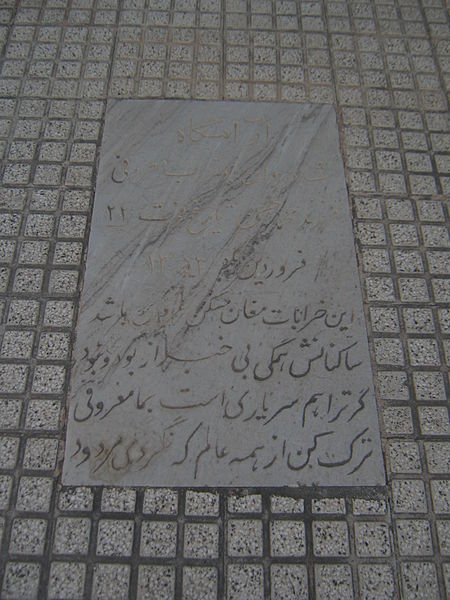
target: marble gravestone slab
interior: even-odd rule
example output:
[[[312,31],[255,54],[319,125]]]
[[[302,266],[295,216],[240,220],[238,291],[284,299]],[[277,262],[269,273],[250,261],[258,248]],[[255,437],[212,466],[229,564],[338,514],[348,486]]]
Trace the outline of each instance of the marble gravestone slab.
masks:
[[[335,111],[331,106],[249,103],[121,100],[108,104],[74,358],[63,483],[168,486],[348,486],[384,484],[384,474],[373,385],[343,167],[339,150]]]

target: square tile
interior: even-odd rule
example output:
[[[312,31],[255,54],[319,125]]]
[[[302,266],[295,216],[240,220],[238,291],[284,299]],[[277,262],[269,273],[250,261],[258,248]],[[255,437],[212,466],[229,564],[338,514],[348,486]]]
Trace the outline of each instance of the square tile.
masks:
[[[40,337],[37,357],[40,359],[55,360],[63,360],[67,358],[69,351],[70,336],[66,333],[54,332],[43,332]]]
[[[43,272],[41,269],[19,268],[16,271],[13,286],[13,291],[17,293],[37,293],[41,291],[43,279]]]
[[[262,556],[263,549],[262,532],[262,521],[242,519],[237,520],[228,520],[228,532],[227,536],[228,544],[228,554],[231,556]]]
[[[10,400],[0,400],[0,420],[3,429],[7,430],[9,429],[13,429],[18,427],[21,414],[22,410],[22,400],[17,400],[12,399]]]
[[[32,385],[32,393],[49,394],[58,394],[62,392],[65,379],[66,369],[64,366],[58,365],[37,365],[35,369]]]
[[[299,600],[308,600],[310,597],[308,590],[308,582],[307,571],[305,565],[281,564],[271,564],[271,600],[282,600],[293,597]]]
[[[271,498],[271,509],[272,513],[291,514],[299,513],[303,513],[304,509],[304,503],[303,499],[298,499],[287,496],[272,495]]]
[[[77,487],[73,488],[63,488],[60,493],[58,506],[61,511],[91,511],[93,506],[93,493],[91,489],[84,487]]]
[[[400,513],[426,513],[427,507],[424,485],[423,481],[419,480],[408,480],[394,480],[392,483],[392,490],[394,507],[394,511]]]
[[[356,550],[357,555],[361,557],[377,557],[390,556],[391,552],[391,545],[388,525],[384,523],[358,521],[355,524]]]
[[[388,332],[390,333],[399,331],[399,324],[397,311],[395,308],[383,307],[382,308],[370,307],[370,316],[373,330],[376,332]]]
[[[21,244],[19,258],[19,262],[23,264],[45,264],[48,259],[48,255],[50,247],[50,243],[45,241],[25,241]]]
[[[185,503],[185,514],[191,516],[217,516],[219,513],[219,494],[208,492],[198,492],[189,490],[186,492]]]
[[[367,600],[377,600],[381,598],[388,600],[394,600],[395,596],[395,588],[392,570],[389,565],[379,564],[371,565],[360,565],[358,569],[359,573],[359,581],[360,591],[363,597]]]
[[[135,509],[136,499],[136,491],[131,489],[111,488],[104,488],[102,491],[102,495],[101,508],[103,512],[129,512],[133,513]]]
[[[418,600],[427,597],[439,597],[438,586],[435,567],[433,563],[421,562],[409,562],[401,564],[401,570],[403,586],[405,597],[409,600]]]
[[[284,556],[283,557],[289,556],[293,557],[304,556],[306,552],[305,531],[304,523],[300,521],[284,520],[279,520],[270,522],[270,541],[271,555],[274,557]]]
[[[425,279],[419,278],[400,278],[399,281],[400,297],[403,302],[429,302],[429,294]]]
[[[433,547],[431,537],[430,525],[428,521],[415,519],[408,520],[404,519],[396,521],[396,534],[399,551],[401,556],[424,556],[433,554]]]
[[[29,477],[23,476],[20,480],[17,494],[16,505],[16,509],[20,511],[43,512],[48,512],[50,507],[51,498],[53,489],[53,479],[42,477]]]
[[[141,556],[164,557],[175,557],[177,544],[177,522],[149,521],[143,521],[141,528],[141,537],[140,552]]]
[[[315,565],[316,591],[316,598],[319,600],[350,600],[354,599],[351,569],[349,565],[339,565],[341,564],[327,565]]]
[[[417,250],[395,249],[393,255],[394,253],[394,258],[396,270],[399,273],[419,273],[424,271],[423,262],[419,251]]]
[[[446,394],[442,374],[438,372],[431,372],[433,371],[423,372],[415,371],[413,374],[414,387],[417,400],[426,402],[431,401],[438,401],[446,399]]]
[[[134,522],[127,520],[114,520],[100,519],[97,537],[97,555],[116,556],[130,556],[132,551],[134,527]]]
[[[426,338],[420,339],[408,339],[408,347],[411,363],[414,366],[440,366],[440,359],[437,344],[434,339]]]
[[[219,548],[218,544],[219,538],[219,529],[217,524],[213,523],[185,523],[184,532],[184,556],[190,558],[196,558],[209,559],[218,557]]]
[[[175,568],[171,566],[139,565],[137,600],[152,600],[156,598],[163,600],[173,600],[175,589]]]
[[[60,420],[61,406],[61,402],[58,400],[49,400],[39,399],[30,401],[28,404],[25,423],[25,427],[30,430],[50,431],[54,433],[58,428]]]
[[[0,510],[4,510],[8,509],[11,493],[13,479],[11,475],[0,475]]]
[[[384,499],[376,500],[369,500],[361,498],[357,498],[353,500],[353,514],[358,515],[382,515],[386,513],[386,502]]]
[[[150,514],[173,515],[177,514],[178,506],[178,496],[177,491],[166,488],[162,488],[160,489],[146,489],[144,495],[144,501],[143,510],[144,514]]]
[[[445,406],[422,406],[418,408],[420,427],[423,434],[428,435],[448,435],[450,431],[450,427],[448,411]]]
[[[412,333],[433,333],[434,329],[433,316],[430,308],[403,308],[403,316],[407,332]]]
[[[445,514],[450,513],[450,490],[448,484],[448,480],[433,480],[430,484],[434,511],[439,514]]]
[[[239,564],[229,564],[227,571],[227,600],[240,600],[244,595],[247,600],[264,600],[264,575],[262,566],[254,564]]]
[[[313,521],[313,538],[314,552],[315,556],[346,556],[349,554],[348,539],[348,531],[346,522],[338,521]]]
[[[30,358],[32,350],[34,337],[34,332],[28,331],[19,331],[16,330],[12,331],[6,331],[3,337],[3,341],[0,354],[1,358],[6,358],[25,359]]]
[[[429,472],[434,474],[439,473],[450,473],[450,462],[447,460],[450,452],[450,442],[425,442],[424,444],[427,464]]]
[[[72,301],[58,301],[47,301],[45,309],[44,320],[44,325],[58,327],[71,327],[73,320],[73,316],[74,306]]]
[[[418,444],[414,442],[402,441],[400,442],[392,441],[389,443],[388,450],[389,462],[390,468],[393,473],[420,473],[422,469]]]
[[[84,593],[85,574],[86,568],[84,564],[76,562],[52,562],[50,570],[48,589],[48,596],[49,600],[67,600],[75,598],[81,598]]]
[[[345,498],[326,498],[318,499],[312,498],[312,514],[346,514]]]
[[[230,513],[258,513],[262,511],[262,500],[261,495],[257,494],[251,494],[237,495],[231,494],[227,500],[227,508]]]
[[[16,518],[13,522],[11,534],[11,539],[9,549],[10,553],[15,554],[42,555],[44,550],[45,538],[47,527],[47,521],[43,519],[21,518]]]
[[[36,563],[14,562],[7,562],[5,570],[5,574],[2,589],[2,597],[6,600],[15,600],[18,598],[26,598],[30,600],[37,600],[38,596],[39,582],[41,566]]]
[[[404,365],[404,360],[402,346],[400,339],[390,338],[375,338],[373,344],[374,342],[376,361],[378,364],[395,365]]]
[[[95,564],[94,568],[92,590],[92,600],[109,600],[113,598],[116,600],[128,600],[129,594],[130,569],[129,565],[112,564]]]
[[[213,567],[190,567],[188,566],[183,568],[183,600],[212,600],[217,598],[217,569]]]
[[[437,520],[436,522],[440,551],[442,555],[450,555],[450,521],[446,520]]]
[[[4,435],[0,435],[0,469],[13,469],[16,464],[19,445],[20,440],[16,437],[8,436]]]
[[[89,518],[59,517],[56,524],[54,541],[53,546],[53,552],[56,554],[77,554],[86,555],[89,548],[91,522]]]

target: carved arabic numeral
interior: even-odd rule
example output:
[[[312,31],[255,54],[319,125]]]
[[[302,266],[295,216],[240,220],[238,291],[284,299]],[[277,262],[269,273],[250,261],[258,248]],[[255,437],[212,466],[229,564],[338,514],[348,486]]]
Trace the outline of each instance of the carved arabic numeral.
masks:
[[[98,458],[102,453],[106,451],[106,449],[102,441],[101,443],[100,441],[97,452],[95,455],[95,458]]]
[[[195,256],[195,260],[197,265],[197,271],[199,276],[201,273],[201,267],[200,263],[202,262],[206,262],[205,260],[201,259],[197,256]]]
[[[86,457],[77,464],[74,466],[78,467],[85,463],[90,457],[91,454],[90,449],[90,448],[86,446],[82,448],[82,454]]]
[[[153,273],[153,263],[152,258],[151,256],[147,256],[147,262],[150,272]]]
[[[194,277],[191,261],[190,259],[185,256],[184,255],[182,261],[184,261],[182,265],[179,269],[178,272],[182,277]]]
[[[216,448],[215,446],[216,457],[219,459],[224,458],[228,453],[227,447],[225,445],[224,447],[220,449],[218,445],[218,441],[216,441]]]
[[[112,172],[111,177],[114,182],[119,184],[125,182],[129,175],[129,162],[125,158],[122,162],[115,166]],[[120,158],[119,156],[116,158]]]
[[[70,456],[71,459],[75,457],[81,450],[82,446],[80,441],[78,438],[76,441],[77,448],[75,452]]]
[[[169,259],[170,258],[169,256],[165,256],[159,255],[159,266],[161,275],[163,272],[164,274],[164,261]]]

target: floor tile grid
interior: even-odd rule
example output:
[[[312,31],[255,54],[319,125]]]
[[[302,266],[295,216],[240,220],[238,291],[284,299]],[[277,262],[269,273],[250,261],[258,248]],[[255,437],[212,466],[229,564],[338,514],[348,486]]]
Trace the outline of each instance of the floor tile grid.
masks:
[[[230,29],[223,33],[223,23],[228,21],[226,9],[222,9],[222,25],[199,31],[171,27],[167,34],[164,28],[156,25],[146,31],[142,29],[142,39],[151,39],[159,44],[168,42],[167,52],[161,47],[151,49],[147,56],[159,60],[149,73],[145,73],[145,69],[141,70],[141,75],[153,77],[140,82],[138,89],[133,88],[139,97],[160,96],[164,80],[164,96],[169,97],[182,97],[213,98],[222,97],[221,82],[218,77],[218,66],[222,65],[225,76],[225,97],[232,97],[236,99],[245,99],[251,96],[255,87],[258,91],[253,96],[263,98],[264,94],[268,94],[267,99],[283,98],[283,93],[274,91],[279,84],[280,79],[276,74],[283,70],[278,61],[273,58],[276,54],[273,41],[281,35],[272,31],[254,31],[251,36],[245,29],[248,27],[246,14],[240,15],[246,18],[241,24],[244,30]],[[171,61],[173,53],[176,58],[175,49],[180,54],[181,47],[188,57],[181,55],[181,60],[193,60],[193,70],[186,74],[184,79],[171,79],[172,67],[189,64]],[[111,95],[122,96],[130,95],[132,81],[113,76]],[[195,80],[195,71],[205,78],[195,90],[189,88],[190,77]],[[166,16],[172,26],[175,21],[176,13],[173,2]],[[255,64],[253,52],[247,51],[253,44],[262,64]],[[271,74],[267,81],[263,73],[260,78],[255,72],[259,69],[269,70]],[[305,98],[304,94],[298,98],[298,90],[294,90],[292,86],[287,86],[290,92],[297,94],[298,99]],[[191,14],[191,22],[199,22],[199,14],[195,17]],[[134,29],[132,34],[135,44],[138,37]],[[216,81],[211,87],[206,85],[207,81]],[[138,70],[142,56],[140,53],[138,66],[134,71]],[[220,44],[219,32],[224,39]],[[165,67],[162,61],[166,58]],[[295,67],[284,67],[291,70]],[[139,52],[143,50],[142,43]],[[121,51],[118,46],[119,56]]]
[[[45,389],[41,390],[40,389],[36,390],[31,389],[31,382],[32,380],[34,385],[33,370],[36,362],[33,358],[31,361],[31,373],[28,379],[27,388],[23,391],[25,391],[25,397],[29,397],[33,394],[34,397],[39,399],[35,402],[38,406],[40,400],[42,400],[42,395],[40,394],[38,395],[32,393],[35,391],[40,392],[45,392]],[[51,546],[52,534],[52,529],[51,527],[52,523],[50,520],[47,531],[45,548],[43,549],[42,556],[45,557],[47,556]],[[45,568],[41,570],[42,576],[41,586],[41,590],[40,594],[44,595],[46,587],[48,575],[49,570]],[[28,427],[29,430],[31,426],[32,433],[34,433],[32,424],[24,422],[26,413],[23,409],[21,419],[22,420],[20,429],[23,431],[23,429]],[[48,511],[51,515],[54,511],[54,506],[55,500],[53,495],[53,498],[50,498],[48,504],[44,510]],[[32,215],[35,213],[30,212],[26,209],[24,213],[22,228],[25,228],[25,224],[28,219],[28,215]],[[47,207],[40,206],[39,197],[36,203],[35,201],[36,206],[33,206],[33,199],[30,200],[31,205],[31,209],[40,207],[39,208],[43,210],[47,210]],[[34,345],[33,356],[37,355],[36,354],[38,335],[42,327],[38,327],[35,341]],[[63,303],[69,297],[76,297],[77,294],[76,285],[73,293],[68,295],[66,293],[63,297]],[[61,211],[57,210],[54,214],[56,221],[60,221],[60,228],[61,224],[62,215]],[[24,448],[24,443],[22,443],[19,454],[18,464],[21,465]],[[61,237],[65,240],[70,240],[73,234],[66,231]],[[54,429],[54,434],[58,435],[58,428],[57,418],[52,427],[50,424],[50,429]],[[40,439],[39,437],[35,436],[26,436],[27,442],[36,441]],[[51,266],[52,260],[52,255],[54,251],[54,244],[52,242],[50,250],[49,262]],[[37,427],[44,427],[44,429],[48,429],[48,426],[45,425],[45,413],[41,422]],[[46,273],[44,280],[44,289],[47,289],[48,281],[48,273]],[[49,298],[55,297],[55,294],[52,294],[50,289],[49,296],[45,293],[40,297]],[[48,121],[48,112],[43,117],[43,124],[42,129],[44,129],[45,122]],[[69,148],[73,143],[73,129],[72,134],[68,140]],[[42,322],[44,307],[42,302],[40,318],[39,321]],[[57,298],[61,293],[65,294],[66,290],[57,290],[56,296]],[[49,195],[52,193],[48,188],[44,190],[46,194]],[[13,491],[14,497],[17,490],[17,481]],[[5,532],[5,538],[9,536],[8,526]],[[27,551],[33,552],[33,548],[31,544]],[[16,524],[21,522],[18,520],[14,520],[13,528]],[[79,244],[80,235],[78,234],[76,238]],[[20,476],[20,468],[15,472]],[[34,515],[29,513],[29,509],[26,516],[32,516]],[[38,514],[33,516],[37,517],[36,516],[42,517],[41,513]],[[41,475],[42,473],[38,471],[38,472],[33,474]],[[23,553],[23,549],[19,547],[20,553]],[[14,298],[14,292],[18,290],[11,290]],[[70,243],[70,241],[59,242],[61,243]],[[10,285],[12,285],[13,278],[11,276],[11,281]],[[16,250],[16,257],[17,259],[18,250]],[[67,388],[67,380],[66,384],[63,388]],[[34,521],[29,520],[28,523],[32,523]],[[39,151],[39,144],[36,150]],[[26,230],[21,232],[26,234]],[[40,237],[38,232],[36,237]],[[10,506],[14,506],[13,501]],[[14,548],[11,548],[12,552],[14,552]],[[33,233],[32,231],[31,236],[33,238]],[[82,233],[81,238],[85,235]],[[25,480],[22,478],[21,483]],[[18,104],[19,108],[22,104]],[[59,300],[55,300],[52,302],[56,302]],[[36,477],[35,481],[39,481]],[[29,190],[30,194],[31,196],[31,190]],[[79,259],[78,263],[82,261]],[[50,102],[46,104],[50,105]],[[48,111],[48,105],[46,110]],[[13,529],[13,535],[15,533]],[[19,556],[15,557],[19,559]],[[40,434],[39,430],[37,433]],[[30,507],[26,507],[25,510],[28,508]],[[23,104],[26,100],[22,102]],[[22,506],[22,511],[24,508]],[[31,171],[31,175],[33,174]],[[88,206],[85,208],[89,208]],[[30,237],[30,233],[28,236]],[[81,259],[81,255],[79,258]],[[49,402],[53,402],[53,400]],[[42,508],[39,510],[43,510]],[[51,238],[51,231],[50,236]],[[28,413],[27,418],[28,420]],[[45,440],[45,433],[44,438]],[[64,401],[64,395],[63,398]]]
[[[433,51],[436,57],[436,61],[440,69],[442,85],[442,89],[446,91],[447,95],[447,100],[449,100],[450,68],[450,49],[448,39],[448,29],[450,25],[448,10],[448,6],[432,0],[428,1],[421,1],[422,8],[427,25],[427,30],[430,37],[433,41]]]
[[[424,563],[425,567],[428,569],[428,573],[422,573],[423,581],[427,580],[430,585],[430,589],[435,595],[439,594],[439,598],[444,596],[445,592],[440,572],[439,565],[439,558],[438,554],[435,554],[436,564],[438,576],[439,584],[439,589],[438,591],[435,575],[431,569],[431,564]],[[406,360],[406,368],[409,372],[410,366],[408,358],[408,353],[406,345],[407,339],[405,334],[400,334],[404,348]],[[404,587],[405,593],[411,593],[411,588],[409,588],[408,574],[405,575],[405,570],[408,565],[405,564],[402,568],[403,573],[404,577]],[[433,543],[431,547],[432,549],[434,546],[434,552],[437,553],[439,552],[439,547],[435,530],[432,527],[432,533]],[[394,288],[394,292],[397,298],[402,298],[399,294],[398,282],[394,276],[393,280]],[[408,170],[408,166],[403,159],[401,166],[401,170],[406,173]],[[438,192],[442,192],[439,183],[439,179],[435,174],[435,180],[438,182],[436,187]],[[404,324],[402,318],[400,321],[400,330],[404,332]],[[397,552],[404,555],[405,551],[402,552],[401,548],[399,549],[396,542],[396,548]],[[390,250],[390,256],[391,264],[394,265],[392,250]],[[422,552],[430,554],[432,553],[429,548],[427,549],[422,549]],[[418,421],[414,420],[415,422],[417,432],[421,431],[418,427]],[[419,550],[413,551],[416,555],[421,553],[420,548]],[[421,237],[418,242],[422,245],[423,243],[423,239]],[[411,189],[410,190],[409,186],[404,190],[410,193]],[[441,346],[440,349],[442,353],[441,356],[445,356],[446,355],[442,352],[443,348]],[[416,558],[417,561],[421,561],[425,559],[424,558]],[[399,127],[400,124],[397,118],[396,126]],[[425,262],[425,270],[428,270],[426,260]],[[428,143],[428,149],[431,150],[431,144]],[[433,515],[431,513],[431,521],[434,521]],[[380,187],[376,186],[376,189],[383,189],[380,185]],[[386,218],[386,213],[384,210],[383,217]],[[445,373],[446,368],[444,364],[443,369]],[[399,523],[404,524],[404,521],[399,521]],[[442,410],[445,410],[445,402]],[[428,495],[428,503],[431,499]],[[427,506],[432,507],[431,502]],[[377,361],[375,356],[374,365]],[[417,415],[414,411],[414,416],[417,417]],[[429,281],[427,281],[427,285],[430,285]],[[445,396],[441,398],[445,401]],[[387,66],[385,61],[385,70]],[[413,410],[416,408],[413,404]],[[397,536],[396,534],[394,539],[396,540]],[[429,298],[433,298],[432,294]],[[418,338],[420,334],[416,334]],[[425,254],[422,249],[422,254]],[[422,453],[422,460],[424,457]],[[433,170],[436,172],[435,167]],[[415,216],[417,217],[417,211]],[[435,314],[434,316],[435,320],[436,318]],[[363,102],[362,104],[367,104]],[[407,180],[407,185],[409,183]],[[439,328],[436,329],[439,331]],[[422,566],[422,563],[419,564]],[[416,83],[417,86],[417,80]]]
[[[448,28],[450,24],[448,13],[442,5],[438,2],[432,0],[428,3],[423,0],[418,4],[422,13],[430,43],[429,51],[437,68],[437,71],[435,79],[432,72],[430,80],[426,81],[426,74],[424,75],[423,88],[425,92],[434,88],[436,95],[436,106],[427,106],[425,101],[425,110],[431,110],[436,109],[448,114],[449,105],[448,82],[446,76],[446,70],[448,67],[442,59],[445,55],[445,50],[443,52],[439,50],[441,40],[448,43]],[[431,153],[431,159],[435,176],[437,194],[449,194],[449,179],[448,174],[450,170],[449,164],[442,168],[439,164],[437,158],[433,153],[433,139],[429,126],[426,132],[428,148]],[[437,14],[435,18],[439,23],[439,27],[437,30],[433,28],[433,15],[429,14],[428,4],[437,8],[435,9],[431,8],[431,11],[435,10]],[[416,85],[420,88],[421,82],[416,76],[415,81]],[[441,90],[447,91],[446,99]],[[447,177],[442,177],[441,172],[447,173]],[[446,55],[450,54],[448,47]]]
[[[347,159],[349,166],[349,181],[351,189],[355,191],[394,193],[418,193],[412,186],[423,184],[428,188],[428,192],[433,193],[437,191],[431,176],[422,174],[412,175],[404,180],[402,172],[407,173],[411,170],[407,163],[409,148],[398,150],[399,136],[408,135],[399,121],[399,116],[405,120],[409,117],[409,111],[399,110],[387,110],[382,102],[378,105],[368,98],[364,103],[362,96],[371,91],[381,91],[388,97],[390,104],[389,90],[385,88],[373,88],[367,92],[363,89],[361,99],[355,102],[347,101],[342,108],[344,124],[347,120],[348,125],[346,134],[347,144],[354,145],[355,150],[347,150]],[[382,129],[376,127],[372,129],[369,124],[376,118],[383,119],[387,122],[381,125]],[[409,151],[411,158],[429,159],[426,153],[415,154]],[[367,117],[359,107],[369,106],[373,105]],[[432,150],[424,146],[425,141],[420,140],[420,145],[416,150]],[[410,113],[410,118],[417,118],[418,112]],[[352,88],[353,95],[358,94],[358,88]],[[362,139],[356,138],[352,143],[352,137],[358,134]],[[360,129],[352,128],[353,124],[361,125]],[[360,66],[359,70],[364,77],[364,70]],[[375,180],[371,175],[371,171],[375,171]],[[409,142],[410,147],[414,143],[413,139]],[[414,137],[414,131],[411,131],[410,137]],[[356,171],[362,167],[366,171]],[[346,103],[351,107],[346,109]],[[410,183],[415,178],[414,185]],[[376,37],[371,40],[376,42]]]
[[[419,311],[431,313],[429,302],[396,300],[402,296],[398,286],[403,273],[395,273],[396,267],[394,253],[402,251],[401,247],[394,250],[389,235],[389,222],[386,217],[385,203],[381,202],[383,210],[380,214],[384,219],[392,271],[390,266],[374,273],[370,272],[365,275],[366,286],[374,276],[392,281],[392,293],[389,298],[369,301],[371,309],[373,349],[374,353],[373,363],[379,384],[380,410],[384,416],[383,436],[386,440],[387,470],[392,487],[394,542],[398,544],[398,528],[407,525],[406,519],[422,518],[420,524],[428,531],[429,545],[421,550],[419,542],[416,549],[397,547],[397,552],[400,557],[416,555],[415,560],[435,560],[439,581],[441,585],[439,544],[437,538],[430,489],[427,483],[437,475],[427,473],[427,463],[425,459],[424,443],[435,442],[448,434],[448,416],[444,383],[447,366],[438,364],[428,365],[426,355],[418,365],[416,357],[411,365],[411,343],[434,341],[434,337],[440,338],[439,323],[431,338],[429,329],[427,334],[411,332],[411,324],[405,325],[404,315],[407,311],[417,319]],[[439,400],[417,397],[414,373],[421,375],[433,374],[439,377]],[[404,382],[402,393],[397,390],[390,394],[384,391],[380,381],[381,376],[398,374]],[[434,432],[424,429],[423,415],[419,411],[431,411],[438,410],[440,429]],[[394,464],[388,459],[395,447],[395,453],[403,451],[403,455],[407,457],[414,451],[409,464]],[[395,325],[385,319],[387,332],[381,333],[377,320],[383,324],[379,314],[389,312],[397,315],[398,319]],[[395,342],[393,349],[388,347],[385,356],[376,343]],[[415,274],[415,280],[429,283],[429,278],[422,274]],[[416,496],[411,489],[409,503],[407,488],[402,489],[402,482],[407,486],[416,487]],[[391,412],[401,410],[400,419],[397,426]],[[380,245],[376,245],[371,251],[380,252]],[[441,208],[440,202],[433,202],[437,208]],[[410,204],[405,198],[400,205]],[[418,215],[413,202],[415,219]],[[394,221],[395,225],[401,225],[400,221]],[[439,593],[445,594],[442,586]],[[363,246],[362,254],[368,248]],[[426,255],[423,246],[421,254]],[[422,239],[416,243],[424,244]],[[410,244],[407,251],[412,252]],[[412,530],[409,535],[414,539]]]
[[[448,403],[443,399],[442,403],[422,406],[417,396],[413,393],[412,398],[416,403],[416,410],[412,408],[414,427],[415,431],[420,432],[426,441],[438,441],[442,435],[448,435],[450,431],[448,417]],[[426,462],[424,460],[424,476],[426,500],[429,508],[429,518],[431,526],[431,543],[429,548],[424,548],[423,553],[430,553],[434,558],[440,586],[440,595],[444,596],[445,592],[443,581],[440,571],[440,563],[445,552],[439,542],[435,515],[432,509],[433,501],[430,484],[430,478],[426,468]],[[444,338],[438,315],[437,307],[433,306],[432,310],[435,332],[433,337],[436,341],[438,355],[441,359],[440,371],[443,376],[443,380],[446,387],[445,397],[450,398],[448,382],[448,361],[446,364],[445,358],[448,354],[444,347]],[[413,334],[407,333],[403,340],[404,353],[407,370],[409,366],[413,371],[416,361],[411,358],[413,340],[420,340],[421,334]],[[419,245],[426,275],[432,271],[425,249],[427,245],[419,225],[418,230]],[[433,411],[439,411],[434,418],[439,420],[437,428],[425,428],[425,411]],[[432,285],[432,278],[425,276],[429,295],[432,305],[437,304],[444,299],[436,298]],[[442,206],[448,228],[448,204]],[[415,220],[419,217],[417,207],[413,205]],[[400,318],[400,328],[406,330],[405,322]],[[396,526],[397,534],[399,535],[400,520],[396,520]],[[422,461],[424,457],[424,447],[419,442],[419,448],[422,452]],[[423,521],[422,525],[428,528],[428,522]],[[427,336],[422,340],[432,341]],[[448,262],[448,251],[445,256]],[[441,306],[445,307],[445,301]],[[411,385],[410,390],[414,391]]]
[[[445,597],[445,590],[442,576],[441,578],[440,566],[439,547],[435,529],[432,527],[432,536],[433,540],[431,546],[431,553],[433,553],[433,547],[434,549],[434,556],[436,563],[435,567],[437,568],[435,573],[431,570],[431,566],[429,563],[425,563],[425,567],[429,572],[419,574],[413,574],[412,577],[406,571],[408,565],[404,564],[401,566],[403,579],[403,593],[409,595],[414,588],[414,584],[418,581],[409,581],[414,579],[414,575],[419,579],[422,577],[422,585],[426,582],[430,587],[430,593],[436,595],[436,597]],[[397,536],[400,532],[398,530],[394,530],[394,546],[396,555],[404,555],[405,551],[402,552],[403,549],[399,547]],[[402,332],[400,335],[402,343],[404,347],[406,360],[406,369],[410,371],[410,367],[406,345],[406,335]],[[391,270],[395,271],[391,241],[388,236],[389,255],[389,259],[394,268]],[[394,291],[396,298],[400,298],[398,284],[395,277],[393,279]],[[401,172],[408,173],[408,166],[405,159],[402,157]],[[347,102],[343,102],[344,105],[347,104],[351,105],[353,103],[357,105],[359,104],[358,99],[354,103],[351,95],[346,97]],[[364,100],[360,104],[364,106],[370,106],[370,98],[367,94]],[[383,186],[380,186],[380,181],[379,179],[375,181],[375,190],[383,190]],[[389,236],[386,220],[386,210],[383,205],[383,214],[379,216],[384,218],[387,232]],[[404,520],[397,521],[396,517],[394,520],[394,527],[405,524]],[[441,192],[442,190],[439,184],[439,178],[435,175],[435,179],[437,182],[436,191]],[[402,129],[398,119],[397,113],[395,116],[395,127]],[[422,553],[426,555],[428,549],[421,549],[412,552],[418,554]],[[371,134],[369,126],[369,137],[372,147],[375,147],[374,140]],[[405,332],[404,323],[402,319],[400,321],[400,331]],[[374,366],[378,363],[376,353],[375,351],[373,355],[373,362]],[[388,67],[386,59],[384,57],[384,68],[385,72],[388,72]],[[391,96],[389,104],[395,106],[395,98]],[[407,185],[406,192],[411,193],[411,189],[409,186],[409,181],[407,181]],[[340,96],[339,91],[339,80],[336,76],[338,94],[338,98]],[[432,510],[429,510],[432,524],[434,521]],[[370,116],[366,113],[367,122],[370,123]],[[428,150],[431,150],[431,145],[428,137]],[[419,432],[420,430],[417,426],[417,421],[415,421],[416,431]],[[382,42],[383,40],[378,30],[378,37]],[[415,559],[418,561],[424,560],[423,557]],[[360,62],[359,67],[360,72],[363,72]],[[416,90],[418,81],[414,80]],[[436,172],[436,164],[433,164],[435,174]],[[418,241],[423,245],[423,238]],[[410,523],[406,521],[407,526],[408,525],[413,522],[411,519]],[[421,521],[420,524],[424,524],[429,522]],[[424,460],[423,449],[422,450],[422,460]],[[418,562],[418,566],[422,566],[424,564]],[[426,271],[427,263],[424,262]],[[357,221],[355,224],[356,228],[358,227]],[[443,352],[440,356],[446,356]],[[389,461],[387,467],[389,473]],[[427,506],[432,507],[431,502]],[[347,179],[351,181],[351,176]],[[430,501],[431,497],[428,497],[428,501]],[[417,219],[417,210],[415,213]],[[385,333],[377,335],[386,335]],[[411,396],[412,400],[415,396]],[[412,409],[416,409],[414,405]],[[417,413],[413,416],[417,417]],[[392,478],[389,474],[388,478]],[[369,318],[367,323],[370,323]],[[436,330],[439,331],[439,326]],[[352,186],[350,182],[350,189]],[[409,533],[413,536],[412,532]],[[383,109],[383,106],[379,107]],[[388,272],[390,269],[388,266]],[[433,299],[433,296],[429,297]],[[437,580],[435,579],[437,574]],[[372,165],[371,164],[373,170],[373,163]],[[422,249],[423,255],[424,253]],[[371,332],[373,336],[373,332]],[[440,348],[441,352],[442,348]],[[376,366],[375,371],[376,373]]]

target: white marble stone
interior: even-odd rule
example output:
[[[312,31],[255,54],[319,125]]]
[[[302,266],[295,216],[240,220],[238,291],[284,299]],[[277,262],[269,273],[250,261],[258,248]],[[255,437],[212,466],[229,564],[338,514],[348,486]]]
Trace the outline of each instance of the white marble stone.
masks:
[[[224,486],[375,485],[385,483],[374,392],[348,203],[334,109],[330,106],[210,102],[121,100],[109,103],[103,140],[72,377],[63,483],[168,486]]]

